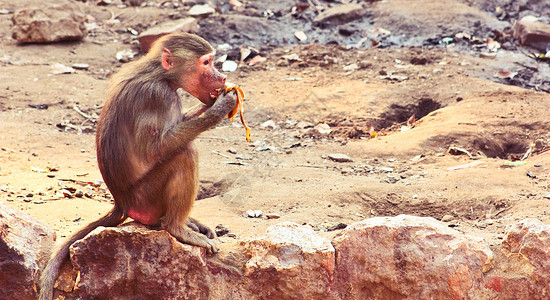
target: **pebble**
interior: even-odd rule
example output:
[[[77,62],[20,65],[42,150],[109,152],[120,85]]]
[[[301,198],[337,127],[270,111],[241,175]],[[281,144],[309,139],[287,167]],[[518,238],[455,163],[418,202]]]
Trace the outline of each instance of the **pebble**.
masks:
[[[227,60],[222,64],[222,71],[225,72],[233,72],[237,70],[238,66],[238,65],[235,61]]]
[[[262,214],[263,214],[261,210],[248,210],[247,209],[246,214],[249,218],[258,218],[262,216]]]
[[[78,70],[87,70],[89,69],[89,65],[88,64],[80,63],[76,63],[72,65],[72,68]]]
[[[381,167],[380,170],[381,171],[389,173],[391,173],[395,170],[393,168],[389,167]]]
[[[320,124],[316,126],[315,127],[315,128],[320,134],[325,135],[329,134],[333,131],[332,130],[328,124],[322,123],[324,124]]]
[[[353,160],[348,156],[344,154],[338,153],[334,153],[336,154],[329,154],[328,157],[331,160],[337,162],[353,162]]]
[[[218,237],[224,236],[225,235],[229,233],[229,228],[226,226],[222,224],[218,224],[215,229],[215,232]]]
[[[266,216],[267,219],[279,219],[281,216],[279,214],[275,213],[267,213]]]
[[[347,224],[343,223],[337,223],[339,224],[335,224],[327,227],[327,231],[332,231],[344,229],[347,227]]]
[[[449,215],[444,215],[441,219],[442,222],[449,222],[453,220],[454,218],[453,216]]]
[[[272,120],[268,120],[260,125],[262,127],[260,128],[274,129],[278,129],[279,127],[276,123],[276,122]]]
[[[228,150],[227,148],[227,152],[233,154],[237,154],[237,149],[233,148],[229,148]]]

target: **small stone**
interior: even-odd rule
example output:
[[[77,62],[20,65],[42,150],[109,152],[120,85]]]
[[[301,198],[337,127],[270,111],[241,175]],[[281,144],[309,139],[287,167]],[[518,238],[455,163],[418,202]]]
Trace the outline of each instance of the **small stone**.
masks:
[[[441,219],[442,222],[449,222],[455,219],[454,218],[454,217],[450,215],[444,215]]]
[[[230,232],[229,231],[228,227],[222,224],[218,224],[215,229],[216,235],[219,237],[226,235]]]
[[[72,68],[76,70],[87,70],[89,69],[89,65],[84,63],[76,63],[72,65]]]
[[[246,215],[250,218],[258,218],[262,216],[262,211],[260,210],[247,210]]]
[[[230,60],[226,60],[222,65],[222,71],[225,72],[233,72],[237,70],[238,66],[238,64],[234,61]]]
[[[94,191],[92,186],[91,185],[87,185],[85,188],[84,196],[89,197],[87,198],[92,198],[94,194]]]
[[[267,213],[266,216],[267,219],[279,219],[281,216],[279,214],[275,213]]]
[[[276,122],[272,120],[268,120],[260,125],[262,129],[263,128],[273,129],[274,130],[279,128],[279,127],[276,123]]]
[[[233,154],[237,154],[237,149],[233,148],[229,148],[228,150],[227,148],[227,152]]]
[[[394,170],[393,168],[389,167],[382,167],[381,166],[380,171],[388,173],[392,173]]]
[[[206,16],[215,13],[215,9],[209,5],[208,4],[204,4],[202,5],[198,4],[191,7],[192,8],[188,11],[188,15],[195,17]]]
[[[338,153],[334,153],[336,154],[329,154],[328,157],[331,160],[337,162],[352,162],[353,160],[348,156],[344,154]]]
[[[344,229],[347,227],[347,224],[341,223],[337,223],[339,224],[335,224],[327,227],[327,231],[332,231]]]
[[[324,123],[323,123],[316,126],[315,127],[315,128],[319,133],[323,135],[327,135],[331,133],[332,131],[332,130],[328,124]]]
[[[64,65],[59,63],[54,63],[56,64],[53,64],[50,70],[50,73],[54,75],[66,74],[70,74],[75,73],[75,69],[71,68],[73,67],[68,67]]]
[[[84,192],[81,190],[77,190],[74,195],[74,196],[78,198],[82,198],[84,196]]]

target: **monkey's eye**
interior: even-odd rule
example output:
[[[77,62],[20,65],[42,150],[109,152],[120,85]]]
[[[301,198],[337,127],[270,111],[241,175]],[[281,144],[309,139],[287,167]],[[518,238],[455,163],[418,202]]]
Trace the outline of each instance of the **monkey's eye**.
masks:
[[[206,60],[202,63],[205,65],[209,65],[210,61],[208,60]]]

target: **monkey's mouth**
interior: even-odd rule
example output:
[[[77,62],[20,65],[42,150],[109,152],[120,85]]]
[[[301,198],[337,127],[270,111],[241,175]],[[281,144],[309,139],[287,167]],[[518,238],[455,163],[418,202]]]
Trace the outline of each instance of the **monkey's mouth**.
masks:
[[[210,92],[210,97],[211,99],[215,99],[218,98],[222,91],[222,89],[217,89],[215,90]]]

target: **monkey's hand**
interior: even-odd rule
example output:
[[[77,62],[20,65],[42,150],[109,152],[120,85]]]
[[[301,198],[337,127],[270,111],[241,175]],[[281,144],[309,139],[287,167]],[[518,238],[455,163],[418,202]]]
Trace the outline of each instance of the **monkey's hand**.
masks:
[[[220,116],[224,116],[230,113],[237,104],[237,96],[236,92],[234,93],[222,91],[210,109],[215,111],[217,116],[219,111]]]

